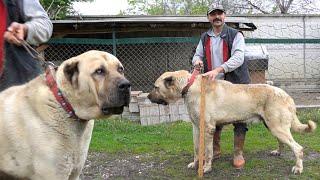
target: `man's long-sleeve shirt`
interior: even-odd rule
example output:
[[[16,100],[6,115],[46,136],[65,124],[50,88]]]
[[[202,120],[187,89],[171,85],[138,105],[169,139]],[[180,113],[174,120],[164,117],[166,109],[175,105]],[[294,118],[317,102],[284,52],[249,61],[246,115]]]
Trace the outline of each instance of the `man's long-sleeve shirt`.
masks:
[[[39,2],[39,0],[23,0],[23,10],[27,20],[26,24],[28,28],[28,32],[26,40],[29,43],[33,45],[38,45],[45,42],[49,40],[52,34],[53,26],[46,12],[43,8]]]
[[[214,33],[212,29],[211,30],[207,32],[210,37],[211,47],[211,65],[212,63],[214,69],[221,66],[224,70],[225,73],[230,72],[241,66],[243,64],[244,60],[245,43],[243,35],[239,32],[237,34],[234,39],[231,51],[231,57],[225,62],[223,62],[223,40],[220,36],[220,34],[216,35]],[[202,42],[200,40],[197,47],[196,52],[192,61],[193,65],[196,60],[203,60],[204,55]],[[225,74],[221,73],[217,76],[217,79],[224,79],[224,75]]]

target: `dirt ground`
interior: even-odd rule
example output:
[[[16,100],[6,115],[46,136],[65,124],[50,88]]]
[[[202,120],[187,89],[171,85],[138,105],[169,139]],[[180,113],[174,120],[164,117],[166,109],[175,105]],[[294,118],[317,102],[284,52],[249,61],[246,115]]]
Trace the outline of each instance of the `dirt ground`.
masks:
[[[149,154],[139,155],[109,155],[105,153],[94,152],[90,152],[88,156],[84,170],[83,169],[82,179],[86,180],[99,179],[195,179],[197,176],[197,171],[188,169],[187,165],[192,158],[192,155],[186,154],[182,154],[178,156],[166,155],[159,155],[153,156]],[[236,170],[232,168],[230,163],[232,159],[231,155],[224,155],[219,159],[213,162],[213,171],[205,176],[210,179],[215,178],[222,179],[228,179],[243,176],[243,178],[249,177],[264,178],[266,173],[269,175],[266,177],[280,178],[288,178],[291,174],[291,168],[294,162],[294,155],[288,150],[279,157],[269,156],[268,151],[265,151],[246,154],[247,166],[244,170]],[[318,161],[320,157],[320,153],[316,152],[305,152],[304,163],[305,169],[314,167],[319,165]],[[254,164],[252,168],[249,161]],[[256,162],[263,162],[261,164]]]

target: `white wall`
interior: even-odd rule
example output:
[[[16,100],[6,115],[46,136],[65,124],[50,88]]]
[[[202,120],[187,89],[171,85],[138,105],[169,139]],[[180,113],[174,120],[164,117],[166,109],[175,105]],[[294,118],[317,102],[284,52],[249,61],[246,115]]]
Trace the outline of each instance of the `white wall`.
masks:
[[[316,44],[302,44],[304,43],[289,44],[285,43],[281,44],[271,44],[263,44],[267,47],[269,54],[269,68],[267,76],[270,80],[288,79],[289,80],[295,79],[320,78],[320,43]],[[316,39],[320,40],[320,16],[312,15],[314,16],[305,16],[289,15],[285,16],[281,15],[277,16],[271,15],[273,16],[264,15],[266,16],[244,16],[251,20],[258,28],[253,32],[245,32],[246,38],[271,39]]]

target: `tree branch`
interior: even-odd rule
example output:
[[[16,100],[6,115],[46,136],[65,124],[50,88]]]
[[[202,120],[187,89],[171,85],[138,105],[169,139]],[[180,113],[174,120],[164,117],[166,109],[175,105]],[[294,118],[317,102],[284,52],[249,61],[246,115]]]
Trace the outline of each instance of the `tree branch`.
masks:
[[[257,10],[265,14],[271,14],[268,12],[263,10],[259,7],[255,5],[249,0],[247,0],[248,4]],[[278,1],[279,0],[277,0],[277,1]]]

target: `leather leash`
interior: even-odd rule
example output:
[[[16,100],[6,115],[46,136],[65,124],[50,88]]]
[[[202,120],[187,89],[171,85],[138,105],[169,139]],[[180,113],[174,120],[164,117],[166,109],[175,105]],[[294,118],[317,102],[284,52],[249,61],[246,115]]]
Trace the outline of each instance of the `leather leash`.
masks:
[[[81,119],[76,115],[74,110],[72,106],[63,95],[59,88],[58,87],[56,81],[54,77],[55,70],[57,69],[57,66],[53,63],[45,60],[43,56],[42,57],[38,51],[37,51],[24,40],[21,40],[21,44],[32,57],[40,61],[43,68],[44,68],[45,72],[46,83],[55,97],[55,98],[59,103],[64,110],[68,113],[69,117],[74,119],[76,120],[80,120],[82,121],[84,119]]]
[[[201,73],[203,73],[203,68],[199,66],[194,66],[194,68],[191,76],[190,79],[188,79],[187,85],[183,88],[181,93],[182,95],[183,98],[187,93],[192,84],[193,84],[196,77],[198,75]]]

